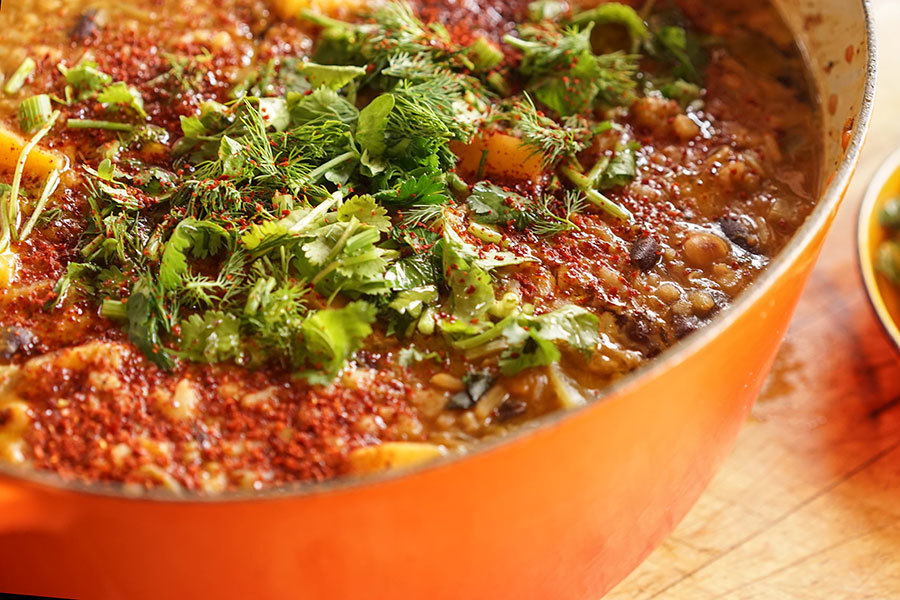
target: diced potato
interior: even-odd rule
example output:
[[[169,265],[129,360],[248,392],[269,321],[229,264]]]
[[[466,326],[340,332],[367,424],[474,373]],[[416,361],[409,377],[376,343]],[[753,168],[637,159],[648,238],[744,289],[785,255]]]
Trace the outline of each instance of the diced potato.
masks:
[[[19,400],[15,400],[0,405],[0,412],[4,417],[4,421],[0,428],[0,433],[15,435],[21,435],[26,431],[31,421],[30,408],[28,404]]]
[[[460,159],[456,169],[462,176],[475,176],[479,171],[483,154],[487,152],[483,167],[483,175],[527,181],[539,181],[544,173],[540,157],[536,154],[518,138],[502,133],[494,133],[484,137],[478,137],[470,144],[453,144],[452,149]]]
[[[42,178],[48,175],[54,168],[61,172],[66,169],[68,161],[66,157],[50,150],[38,146],[32,150],[25,165],[25,172]],[[24,146],[29,141],[17,133],[0,124],[0,170],[14,171]]]
[[[183,421],[192,418],[196,413],[199,402],[199,398],[193,385],[188,379],[182,379],[177,384],[173,394],[169,397],[160,397],[158,401],[158,407],[169,418],[174,421]]]
[[[97,341],[66,349],[54,354],[41,356],[31,360],[26,364],[29,369],[38,368],[47,361],[55,363],[57,367],[76,370],[84,369],[93,364],[102,362],[108,364],[109,370],[118,370],[124,357],[129,353],[127,347],[121,344]]]
[[[343,16],[359,12],[369,4],[368,0],[271,0],[272,7],[278,16],[285,19],[298,16],[302,10],[308,9],[328,15]]]
[[[156,464],[147,464],[140,467],[136,472],[152,481],[158,483],[163,487],[176,494],[181,493],[182,487],[174,477]]]
[[[408,467],[435,459],[448,454],[445,447],[427,443],[411,442],[388,442],[381,445],[364,447],[353,451],[349,457],[352,470],[357,473],[363,474],[398,468]]]
[[[18,435],[4,434],[0,433],[0,461],[20,465],[24,464],[27,460],[26,455],[25,441]]]

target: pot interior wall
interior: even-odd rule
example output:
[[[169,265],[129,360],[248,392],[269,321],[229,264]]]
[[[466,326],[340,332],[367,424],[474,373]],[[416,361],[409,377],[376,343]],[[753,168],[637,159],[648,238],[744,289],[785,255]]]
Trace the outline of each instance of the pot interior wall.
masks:
[[[820,189],[826,191],[847,150],[850,138],[860,124],[857,117],[865,101],[867,74],[867,51],[866,10],[864,2],[848,2],[844,0],[773,0],[806,55],[822,107],[822,120],[824,145]]]

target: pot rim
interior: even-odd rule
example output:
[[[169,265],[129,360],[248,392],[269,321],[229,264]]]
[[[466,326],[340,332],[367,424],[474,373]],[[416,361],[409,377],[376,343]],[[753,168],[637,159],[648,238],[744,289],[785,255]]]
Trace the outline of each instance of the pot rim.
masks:
[[[520,443],[526,438],[575,418],[640,381],[673,367],[690,355],[698,351],[723,330],[729,327],[747,307],[757,302],[777,279],[781,278],[814,237],[827,223],[833,210],[845,193],[857,164],[872,116],[877,74],[877,52],[871,0],[860,0],[865,18],[866,40],[866,76],[863,101],[856,118],[855,130],[836,170],[815,208],[787,245],[764,271],[735,302],[714,318],[711,323],[667,349],[663,354],[600,391],[585,406],[544,415],[503,436],[478,442],[467,452],[449,455],[418,466],[375,474],[344,477],[329,481],[289,485],[262,491],[232,491],[213,496],[204,496],[194,492],[177,495],[157,489],[132,494],[117,484],[92,484],[64,481],[54,473],[35,471],[0,463],[0,482],[5,479],[35,487],[51,488],[55,492],[129,501],[189,505],[244,503],[289,500],[355,491],[416,476],[446,468],[505,446]]]

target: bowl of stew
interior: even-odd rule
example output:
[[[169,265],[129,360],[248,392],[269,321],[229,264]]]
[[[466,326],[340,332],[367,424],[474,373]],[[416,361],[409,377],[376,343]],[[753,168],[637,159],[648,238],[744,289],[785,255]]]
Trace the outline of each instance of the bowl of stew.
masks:
[[[356,4],[257,0],[131,1],[45,0],[2,8],[0,128],[0,506],[0,588],[16,592],[90,598],[227,597],[599,597],[629,573],[684,516],[723,460],[760,389],[857,160],[869,118],[874,82],[874,53],[866,2],[646,2],[579,4],[501,0],[472,5],[425,0]]]
[[[857,240],[860,266],[868,296],[882,326],[896,347],[900,349],[900,333],[897,316],[900,305],[898,301],[898,282],[896,234],[899,185],[898,176],[900,169],[900,155],[894,154],[887,159],[870,184],[863,202],[860,207]]]

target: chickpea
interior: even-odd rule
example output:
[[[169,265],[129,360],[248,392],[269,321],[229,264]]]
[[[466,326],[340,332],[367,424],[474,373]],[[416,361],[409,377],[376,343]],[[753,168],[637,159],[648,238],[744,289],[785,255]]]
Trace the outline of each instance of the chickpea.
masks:
[[[707,267],[725,258],[729,253],[729,246],[723,239],[713,234],[704,232],[692,233],[685,242],[683,247],[684,255],[688,263],[696,267]]]
[[[658,287],[656,291],[656,296],[664,303],[668,305],[677,301],[681,296],[681,289],[677,284],[669,282],[665,282]]]
[[[671,120],[680,113],[680,108],[677,102],[663,98],[649,96],[640,99],[635,103],[632,109],[637,122],[640,126],[645,127],[659,133],[666,133],[669,131]]]
[[[432,376],[431,381],[432,384],[438,387],[451,392],[458,392],[463,391],[466,387],[462,380],[448,373],[439,373]]]
[[[713,310],[716,306],[715,301],[709,293],[701,290],[690,292],[689,298],[695,313],[702,316]]]
[[[695,138],[699,136],[701,132],[700,127],[686,115],[680,114],[673,119],[672,126],[675,133],[682,141],[687,141]]]

